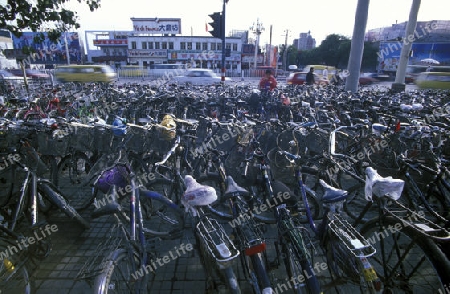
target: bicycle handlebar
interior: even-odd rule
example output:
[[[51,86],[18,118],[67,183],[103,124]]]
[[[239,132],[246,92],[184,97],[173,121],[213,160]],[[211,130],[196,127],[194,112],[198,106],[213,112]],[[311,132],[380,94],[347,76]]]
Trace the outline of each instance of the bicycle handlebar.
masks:
[[[329,141],[330,145],[329,148],[329,152],[331,156],[337,156],[346,157],[346,155],[338,153],[335,152],[336,148],[335,144],[336,142],[335,133],[343,129],[352,130],[358,130],[363,128],[367,126],[363,124],[357,124],[353,126],[341,126],[330,132],[330,137]]]
[[[168,151],[160,162],[156,162],[155,164],[156,168],[157,168],[162,165],[166,163],[169,158],[175,153],[176,147],[177,149],[181,141],[181,137],[179,136],[177,136],[174,144],[170,150]]]

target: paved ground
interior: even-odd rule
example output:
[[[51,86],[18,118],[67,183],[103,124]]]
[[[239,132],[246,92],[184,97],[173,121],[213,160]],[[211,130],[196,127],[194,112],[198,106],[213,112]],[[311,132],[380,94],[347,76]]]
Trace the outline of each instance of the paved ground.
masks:
[[[89,281],[75,279],[84,264],[91,258],[104,255],[109,252],[97,246],[104,240],[108,238],[113,221],[112,217],[105,216],[91,221],[92,227],[88,230],[84,230],[60,212],[56,212],[48,218],[48,223],[55,228],[46,238],[51,241],[52,249],[48,257],[36,264],[32,277],[35,283],[36,293],[41,294],[67,293],[74,294],[94,293]],[[177,256],[166,264],[157,268],[156,274],[152,275],[152,279],[148,293],[177,293],[190,294],[205,293],[205,273],[196,250],[197,245],[191,228],[186,228],[184,235],[178,240],[165,240],[154,243],[155,252],[161,257],[171,254]],[[270,275],[275,289],[279,283],[281,290],[285,281],[286,275],[283,264],[277,269],[273,270]],[[275,227],[269,225],[266,232],[268,257],[269,261],[274,259],[274,237]],[[241,262],[237,261],[234,266],[235,271],[244,293],[252,293],[240,267]],[[178,258],[176,251],[182,243],[188,247],[191,243],[194,249],[185,254],[180,251]],[[81,198],[73,199],[72,203],[76,206],[80,205],[85,199]],[[81,213],[88,219],[93,207]],[[88,196],[89,190],[75,194]],[[224,221],[224,226],[229,230],[230,226]],[[322,259],[318,257],[317,262],[323,263]],[[323,271],[323,277],[327,276],[327,271]],[[65,188],[66,193],[72,190]]]

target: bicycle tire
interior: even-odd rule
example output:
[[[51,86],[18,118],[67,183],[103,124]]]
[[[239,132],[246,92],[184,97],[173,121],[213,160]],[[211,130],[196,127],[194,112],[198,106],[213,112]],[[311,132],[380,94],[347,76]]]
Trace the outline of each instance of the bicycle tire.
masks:
[[[110,254],[105,263],[104,270],[102,273],[95,278],[94,287],[94,293],[98,294],[131,293],[136,293],[133,291],[138,290],[133,287],[140,283],[134,283],[133,278],[133,273],[136,277],[140,266],[139,259],[136,253],[133,253],[134,263],[131,262],[129,253],[124,249],[117,249]],[[148,279],[146,271],[144,274],[144,268],[142,268],[142,277]],[[122,271],[126,271],[123,274]],[[125,268],[123,269],[124,264]]]
[[[375,238],[380,239],[372,245],[377,249],[377,254],[371,257],[371,262],[378,275],[383,283],[385,292],[391,290],[395,290],[390,293],[401,293],[402,289],[406,289],[410,291],[409,293],[440,293],[447,283],[450,276],[450,262],[435,242],[414,231],[413,227],[403,226],[401,223],[401,228],[397,229],[399,221],[393,217],[387,216],[381,219],[375,218],[366,223],[360,230],[361,234],[368,240],[375,241]],[[402,261],[401,265],[392,267],[384,263],[384,261],[388,262],[391,258],[396,265],[395,259]],[[394,242],[390,248],[388,242],[391,238]],[[405,253],[405,256],[397,256],[401,253]],[[392,228],[396,228],[392,234]],[[391,279],[386,279],[387,275]],[[386,252],[392,249],[392,252]],[[392,288],[398,286],[398,288]]]
[[[256,276],[259,287],[261,291],[261,293],[272,293],[273,291],[268,274],[264,265],[262,254],[263,253],[257,253],[250,256],[251,264],[253,271]],[[269,290],[267,289],[272,289],[272,292],[268,292]]]
[[[68,155],[61,159],[58,165],[58,180],[55,185],[60,188],[66,186],[71,188],[76,185],[79,185],[84,182],[89,173],[90,169],[91,169],[93,164],[89,158],[85,153],[81,152],[76,152],[73,154]]]
[[[301,260],[296,256],[295,251],[290,245],[285,244],[283,245],[284,249],[283,252],[287,252],[284,256],[284,261],[289,280],[290,281],[301,276],[303,277],[307,276],[305,280],[305,286],[301,287],[300,283],[295,283],[291,286],[289,283],[289,288],[293,287],[292,288],[293,293],[300,294],[318,294],[322,293],[319,281],[309,261],[305,259]]]
[[[25,293],[27,294],[32,293],[32,282],[25,264],[24,265],[22,259],[26,257],[24,257],[25,252],[20,252],[20,254],[14,254],[7,257],[3,254],[8,252],[8,248],[12,246],[12,247],[17,246],[17,244],[7,239],[0,238],[0,251],[2,254],[0,262],[0,285],[1,293]],[[7,266],[8,263],[8,266],[16,266],[20,264],[20,268],[10,275],[11,273]],[[4,258],[8,261],[6,263]]]
[[[46,183],[40,183],[38,185],[43,192],[43,197],[45,197],[64,213],[65,215],[74,220],[80,225],[86,229],[90,229],[90,223],[83,218],[68,202],[63,196],[63,195],[56,190],[51,187]]]

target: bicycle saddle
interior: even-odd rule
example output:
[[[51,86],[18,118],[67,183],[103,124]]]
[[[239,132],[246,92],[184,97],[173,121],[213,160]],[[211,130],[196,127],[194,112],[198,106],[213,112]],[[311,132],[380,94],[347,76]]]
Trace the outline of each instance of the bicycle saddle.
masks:
[[[205,185],[199,184],[191,175],[185,175],[184,181],[186,185],[186,189],[182,197],[181,201],[187,210],[190,209],[195,213],[195,209],[192,209],[196,206],[205,206],[210,204],[217,200],[216,190],[212,187]]]
[[[366,175],[365,193],[365,197],[367,201],[372,201],[372,194],[378,197],[387,196],[394,200],[398,200],[402,193],[404,185],[404,181],[400,179],[395,179],[390,176],[388,177],[383,177],[377,173],[377,171],[371,167],[367,167],[365,171]]]
[[[231,198],[236,196],[240,196],[247,197],[250,193],[246,189],[239,186],[234,180],[231,176],[227,176],[226,182],[227,188],[224,194],[224,198],[226,199]]]
[[[323,187],[325,191],[322,198],[322,202],[325,203],[330,203],[339,202],[345,200],[348,195],[347,191],[335,188],[329,185],[324,181],[320,178],[320,183]]]

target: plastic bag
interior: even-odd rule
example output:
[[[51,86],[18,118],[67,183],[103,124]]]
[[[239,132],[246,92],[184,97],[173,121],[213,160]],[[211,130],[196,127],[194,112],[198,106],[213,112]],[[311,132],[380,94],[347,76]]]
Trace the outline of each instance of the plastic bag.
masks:
[[[217,200],[216,190],[212,187],[200,184],[190,175],[186,175],[184,180],[187,188],[184,194],[181,201],[185,207],[186,212],[190,209],[195,217],[197,215],[194,206],[203,206],[208,205],[212,203]]]
[[[366,201],[372,201],[372,195],[376,195],[377,197],[386,196],[390,197],[394,200],[398,200],[402,193],[404,185],[404,181],[400,179],[393,179],[391,176],[387,177],[383,177],[378,174],[376,170],[371,167],[367,167],[365,171],[366,173],[365,196]]]

